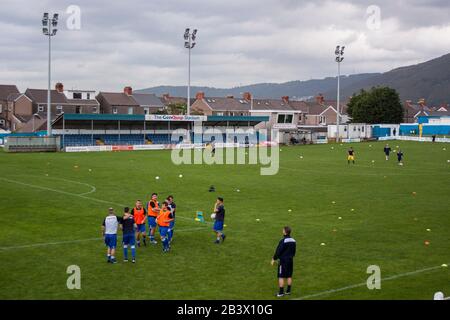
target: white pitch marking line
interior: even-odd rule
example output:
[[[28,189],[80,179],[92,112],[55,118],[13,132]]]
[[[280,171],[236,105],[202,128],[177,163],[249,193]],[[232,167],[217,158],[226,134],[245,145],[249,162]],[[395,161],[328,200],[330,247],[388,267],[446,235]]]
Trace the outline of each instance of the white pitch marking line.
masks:
[[[83,185],[88,187],[92,189],[91,190],[87,192],[82,193],[79,195],[85,195],[90,194],[96,192],[96,187],[90,184],[78,181],[71,180],[62,178],[59,178],[46,176],[46,179],[56,180],[68,182],[80,185]],[[28,175],[29,177],[33,177],[42,178],[42,176],[34,175]]]
[[[366,286],[368,284],[366,282],[347,286],[341,288],[333,289],[313,294],[304,296],[298,298],[292,299],[295,300],[301,300],[308,299],[331,294],[355,288],[360,287]],[[427,268],[400,274],[381,279],[381,282],[386,281],[392,280],[417,274],[425,272],[444,268],[441,266],[434,266],[436,267],[431,267]]]
[[[35,185],[8,179],[0,177],[0,180],[21,185],[39,189],[44,190],[50,191],[58,193],[77,197],[89,200],[96,201],[102,203],[112,204],[120,206],[124,206],[124,205],[112,202],[99,199],[93,198],[88,197],[82,194],[78,194],[65,191],[61,190],[58,190],[46,187],[40,186]]]
[[[102,240],[104,238],[89,238],[87,239],[72,240],[62,241],[52,242],[23,245],[16,246],[0,247],[0,250],[8,250],[17,249],[28,248],[46,246],[54,245],[67,244],[77,243],[81,242],[96,241]],[[179,232],[192,231],[204,229],[206,229],[206,227],[196,227],[194,228],[190,228],[178,229],[180,230],[175,229],[177,233]],[[121,237],[119,234],[119,238]]]
[[[73,196],[81,198],[98,202],[102,203],[111,204],[119,206],[125,207],[126,205],[109,201],[105,200],[98,199],[85,196],[85,194],[78,194],[60,190],[58,190],[46,187],[30,184],[0,177],[0,180],[21,185],[30,187],[54,192],[62,194],[67,195]],[[177,215],[177,218],[188,220],[193,220],[193,219],[181,216]],[[206,222],[207,224],[211,224],[211,222]]]

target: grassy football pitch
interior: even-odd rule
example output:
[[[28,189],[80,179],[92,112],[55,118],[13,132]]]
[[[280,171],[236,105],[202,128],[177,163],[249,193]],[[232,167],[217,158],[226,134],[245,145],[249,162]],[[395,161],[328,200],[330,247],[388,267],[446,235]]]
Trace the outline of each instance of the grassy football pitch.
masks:
[[[270,262],[284,225],[291,226],[298,245],[295,263],[293,294],[282,299],[431,299],[437,290],[450,296],[450,270],[441,264],[450,264],[450,148],[444,144],[391,141],[394,150],[399,144],[405,155],[405,166],[398,166],[395,155],[387,162],[382,151],[384,143],[368,143],[352,144],[356,152],[356,165],[347,165],[346,152],[349,145],[318,145],[281,148],[279,173],[272,176],[261,176],[258,165],[173,165],[170,151],[117,152],[111,153],[65,153],[9,154],[0,152],[0,299],[273,299],[276,291],[276,269]],[[148,200],[151,192],[157,192],[160,200],[172,193],[177,204],[177,219],[173,246],[169,254],[162,254],[161,244],[138,248],[136,265],[121,262],[123,254],[119,244],[116,265],[107,264],[100,227],[110,205],[120,214],[124,205],[133,206],[136,199]],[[225,198],[227,239],[223,244],[215,245],[210,216],[217,195]],[[368,265],[379,265],[382,279],[381,290],[368,290],[365,284],[369,276],[366,272]],[[78,265],[81,269],[81,290],[69,290],[66,286],[68,265]],[[205,212],[206,224],[194,221],[196,210]],[[216,192],[207,192],[210,185],[216,186]]]

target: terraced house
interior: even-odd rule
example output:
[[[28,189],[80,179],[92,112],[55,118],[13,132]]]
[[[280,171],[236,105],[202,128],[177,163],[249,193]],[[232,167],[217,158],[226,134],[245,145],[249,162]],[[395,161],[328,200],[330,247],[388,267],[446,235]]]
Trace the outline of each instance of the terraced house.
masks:
[[[304,138],[309,141],[313,141],[327,136],[327,125],[336,124],[336,102],[331,100],[325,100],[323,96],[319,94],[314,101],[291,101],[288,96],[284,96],[279,99],[265,99],[253,98],[250,92],[243,93],[242,97],[236,98],[232,96],[224,97],[206,97],[203,92],[197,92],[195,101],[191,107],[193,111],[206,115],[218,115],[243,116],[247,115],[260,116],[269,116],[269,121],[259,124],[256,129],[277,129],[280,133],[280,140],[284,143],[293,138],[298,140]],[[346,113],[346,106],[343,102],[340,107],[340,119],[341,123],[346,123],[349,119]]]

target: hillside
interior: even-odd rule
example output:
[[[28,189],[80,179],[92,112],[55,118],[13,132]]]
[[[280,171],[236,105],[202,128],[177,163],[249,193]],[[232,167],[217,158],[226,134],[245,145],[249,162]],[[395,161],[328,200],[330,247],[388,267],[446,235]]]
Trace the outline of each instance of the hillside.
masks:
[[[443,56],[420,64],[397,68],[385,73],[371,73],[350,75],[341,77],[341,98],[349,97],[360,90],[382,85],[394,88],[398,91],[402,100],[417,100],[424,97],[429,105],[437,105],[450,102],[450,53]],[[313,97],[319,93],[323,93],[327,99],[336,99],[336,77],[326,77],[328,78],[302,81],[291,81],[283,83],[262,83],[231,88],[219,88],[192,86],[191,90],[193,97],[197,91],[203,91],[206,95],[219,97],[229,95],[240,96],[242,92],[252,92],[257,98],[279,98],[283,96],[305,99]],[[173,96],[186,96],[186,86],[158,86],[135,91],[147,93],[154,93],[160,96],[166,92]]]

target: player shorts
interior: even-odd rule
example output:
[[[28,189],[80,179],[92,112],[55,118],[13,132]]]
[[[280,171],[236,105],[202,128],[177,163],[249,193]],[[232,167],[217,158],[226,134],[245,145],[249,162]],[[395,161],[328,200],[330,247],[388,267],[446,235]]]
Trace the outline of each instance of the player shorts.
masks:
[[[123,244],[126,245],[135,245],[135,234],[133,233],[126,233],[124,234],[123,235]]]
[[[157,224],[156,221],[156,217],[150,216],[148,216],[148,224],[150,228],[156,228]]]
[[[163,226],[159,226],[159,232],[161,237],[166,237],[168,234],[169,227]]]
[[[277,277],[280,278],[291,278],[293,273],[293,259],[291,259],[284,261],[280,261],[277,271]]]
[[[354,161],[355,157],[354,159],[354,156],[349,155],[348,157],[348,161]]]
[[[146,232],[146,229],[145,224],[137,224],[137,232],[144,233]]]
[[[217,232],[218,231],[222,231],[223,229],[224,221],[222,221],[216,220],[213,227],[213,230]]]
[[[104,241],[107,247],[111,249],[115,249],[117,245],[117,234],[105,234]]]

